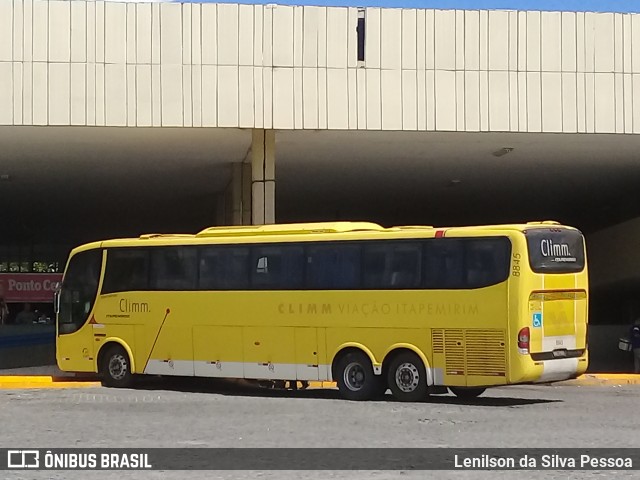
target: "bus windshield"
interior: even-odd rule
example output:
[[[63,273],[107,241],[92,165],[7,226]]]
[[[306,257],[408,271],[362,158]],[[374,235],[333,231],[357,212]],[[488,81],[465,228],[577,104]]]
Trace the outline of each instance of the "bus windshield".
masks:
[[[72,257],[63,280],[60,293],[60,308],[58,316],[58,327],[59,333],[70,333],[76,331],[86,322],[94,304],[100,276],[102,254],[101,250],[89,250],[78,254]]]

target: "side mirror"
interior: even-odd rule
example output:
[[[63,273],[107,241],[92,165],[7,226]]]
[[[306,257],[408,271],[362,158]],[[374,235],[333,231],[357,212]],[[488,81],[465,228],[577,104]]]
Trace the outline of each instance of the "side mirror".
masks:
[[[61,293],[59,288],[57,288],[54,293],[54,308],[56,315],[59,314],[60,310],[60,301]]]

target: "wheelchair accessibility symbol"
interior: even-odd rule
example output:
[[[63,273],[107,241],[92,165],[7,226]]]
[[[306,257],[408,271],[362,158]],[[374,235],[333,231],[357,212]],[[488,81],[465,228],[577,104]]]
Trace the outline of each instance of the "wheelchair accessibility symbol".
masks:
[[[534,313],[533,316],[533,327],[536,328],[541,328],[543,320],[542,319],[542,313]]]

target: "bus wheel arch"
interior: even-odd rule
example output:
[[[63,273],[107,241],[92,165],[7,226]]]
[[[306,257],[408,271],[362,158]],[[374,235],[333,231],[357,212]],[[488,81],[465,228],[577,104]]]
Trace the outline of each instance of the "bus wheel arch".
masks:
[[[356,346],[347,346],[339,350],[334,357],[331,367],[332,377],[336,382],[343,397],[350,400],[368,400],[377,398],[383,395],[387,388],[385,380],[382,376],[374,373],[374,364],[371,353],[367,349]]]
[[[427,385],[430,386],[434,385],[433,371],[432,370],[429,361],[424,354],[421,349],[411,344],[403,343],[399,343],[391,346],[385,353],[382,364],[382,375],[386,375],[388,370],[389,365],[393,358],[405,351],[413,352],[415,354],[421,359],[425,369],[427,381]]]
[[[381,368],[376,368],[375,364],[377,363],[373,354],[367,347],[361,344],[355,343],[345,343],[338,348],[334,354],[331,366],[331,370],[332,380],[336,381],[337,377],[336,366],[341,357],[350,353],[351,352],[361,352],[368,356],[372,366],[373,366],[374,372],[381,373]]]
[[[398,400],[411,402],[420,401],[426,399],[428,395],[428,387],[433,384],[431,370],[427,361],[423,354],[419,350],[407,345],[399,345],[388,352],[383,361],[383,375],[392,393]]]
[[[124,388],[129,387],[132,383],[135,370],[132,353],[130,349],[127,345],[117,341],[108,341],[103,344],[98,353],[97,358],[97,370],[102,376],[102,381],[105,386]]]

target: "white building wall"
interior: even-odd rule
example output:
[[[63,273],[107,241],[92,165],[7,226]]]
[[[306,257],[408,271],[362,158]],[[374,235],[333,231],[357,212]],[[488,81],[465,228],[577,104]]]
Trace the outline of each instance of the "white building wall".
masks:
[[[479,11],[392,9],[366,8],[366,58],[363,66],[357,62],[357,8],[262,6],[229,4],[127,3],[71,0],[0,0],[0,125],[82,125],[232,127],[290,129],[323,129],[631,133],[640,133],[640,15],[557,12]]]

